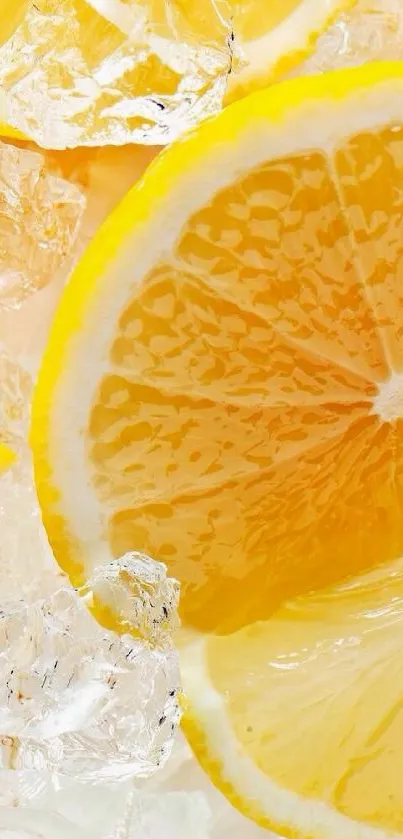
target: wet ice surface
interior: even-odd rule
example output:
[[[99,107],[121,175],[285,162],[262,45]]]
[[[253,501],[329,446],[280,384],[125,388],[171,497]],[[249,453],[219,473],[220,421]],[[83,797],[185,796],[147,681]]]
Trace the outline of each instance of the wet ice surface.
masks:
[[[69,778],[33,771],[29,772],[7,771],[2,770],[0,774],[0,834],[2,839],[9,834],[12,839],[51,839],[108,839],[112,832],[121,822],[128,804],[131,788],[127,782],[117,787],[106,788],[77,783]]]
[[[292,75],[310,74],[362,63],[371,60],[401,60],[403,56],[403,6],[401,0],[359,0],[356,6],[349,12],[342,15],[337,23],[319,39],[314,54]]]
[[[48,284],[66,260],[74,247],[85,206],[85,198],[78,186],[47,172],[43,154],[16,147],[0,141],[0,308],[18,306],[26,296]]]
[[[180,734],[175,744],[173,756],[162,771],[136,787],[130,781],[111,787],[101,787],[80,783],[65,777],[35,772],[0,772],[0,834],[3,839],[59,839],[122,839],[227,839],[270,839],[271,834],[241,816],[211,784],[196,763]]]
[[[26,601],[3,603],[0,612],[0,767],[11,769],[33,769],[53,771],[81,780],[112,783],[129,777],[150,775],[162,765],[168,757],[180,715],[178,700],[180,685],[178,658],[171,642],[159,648],[128,636],[118,636],[101,628],[91,616],[79,596],[67,586],[45,600],[26,605]]]
[[[96,611],[97,617],[106,627],[120,633],[129,632],[148,641],[153,645],[163,646],[168,644],[179,626],[178,613],[180,587],[178,582],[168,576],[166,566],[162,563],[150,560],[146,555],[132,551],[122,557],[96,569],[86,585],[83,593],[88,607]]]
[[[7,121],[44,147],[63,148],[80,145],[122,144],[130,142],[149,143],[167,143],[191,125],[220,108],[232,59],[231,30],[225,0],[199,0],[192,2],[141,0],[38,0],[34,3],[14,0],[21,13],[14,15],[14,28],[0,48],[0,83],[2,112]]]
[[[3,838],[5,829],[11,830],[12,839],[22,839],[24,829],[28,830],[30,839],[77,839],[78,834],[81,839],[191,839],[208,839],[210,812],[208,804],[201,792],[184,793],[176,792],[157,794],[140,793],[126,783],[118,789],[104,790],[49,776],[39,776],[36,772],[22,779],[4,774],[0,776],[0,831]],[[21,807],[15,806],[15,802],[20,800],[21,795],[26,803]]]

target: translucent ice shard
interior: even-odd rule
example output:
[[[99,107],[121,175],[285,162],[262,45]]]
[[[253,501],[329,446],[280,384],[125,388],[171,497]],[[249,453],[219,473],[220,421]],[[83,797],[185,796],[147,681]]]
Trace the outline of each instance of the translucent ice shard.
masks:
[[[37,601],[30,605],[14,602],[0,611],[0,767],[4,769],[53,771],[82,781],[111,783],[130,778],[150,775],[167,760],[180,715],[178,699],[180,681],[177,655],[171,642],[160,648],[129,636],[118,636],[101,628],[87,610],[83,602],[73,590],[66,588],[58,591],[45,601]]]
[[[0,47],[0,108],[4,119],[44,147],[61,148],[83,145],[121,144],[130,142],[151,143],[167,143],[187,127],[220,107],[232,59],[232,44],[228,8],[225,0],[84,0],[39,0],[28,2],[13,0],[20,11],[19,16],[14,9],[14,26],[8,25],[9,36]]]
[[[80,783],[66,777],[45,772],[2,770],[0,774],[0,835],[3,839],[6,830],[10,831],[12,839],[20,839],[26,830],[30,839],[106,839],[112,836],[117,839],[117,830],[122,823],[132,796],[132,787],[127,781],[117,785],[101,786]]]
[[[43,154],[0,142],[0,307],[17,307],[28,294],[46,285],[53,277],[72,249],[77,235],[85,204],[85,197],[77,186],[47,172]]]
[[[137,791],[128,782],[107,787],[79,783],[66,777],[34,772],[4,772],[0,773],[0,834],[3,839],[5,830],[15,831],[11,839],[20,839],[23,831],[28,830],[29,839],[210,839],[211,812],[205,796],[199,791],[150,793]]]
[[[372,60],[399,60],[403,58],[403,6],[401,0],[359,0],[352,10],[343,14],[340,18],[318,41],[315,52],[298,70],[296,74],[313,74],[347,66],[360,64]]]
[[[147,640],[153,644],[163,645],[171,640],[172,635],[178,627],[179,583],[174,579],[167,576],[166,566],[162,563],[150,560],[146,555],[135,552],[129,552],[122,557],[96,570],[87,585],[87,603],[103,625],[119,633],[127,632]]]

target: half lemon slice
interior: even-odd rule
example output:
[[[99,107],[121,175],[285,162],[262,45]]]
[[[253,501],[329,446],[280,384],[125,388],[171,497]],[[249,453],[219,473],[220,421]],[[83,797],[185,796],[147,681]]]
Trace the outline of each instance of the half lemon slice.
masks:
[[[196,639],[182,654],[183,686],[189,702],[184,724],[190,743],[212,780],[246,815],[283,836],[324,839],[391,839],[403,836],[402,814],[403,728],[403,670],[401,654],[403,635],[403,561],[398,560],[349,583],[287,602],[269,621],[258,622],[230,636]]]
[[[236,103],[160,156],[96,235],[65,290],[55,318],[34,397],[32,435],[37,489],[46,528],[56,558],[76,586],[88,580],[95,567],[137,549],[167,564],[170,574],[182,582],[181,617],[189,628],[230,632],[271,615],[285,600],[334,583],[403,554],[403,297],[401,288],[403,192],[403,64],[377,65],[284,83]]]

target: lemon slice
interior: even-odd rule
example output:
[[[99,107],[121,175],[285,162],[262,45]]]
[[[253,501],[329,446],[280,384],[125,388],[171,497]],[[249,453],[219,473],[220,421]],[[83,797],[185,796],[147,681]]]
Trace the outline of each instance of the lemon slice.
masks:
[[[226,102],[230,102],[255,90],[263,87],[286,73],[310,54],[314,49],[318,36],[325,31],[341,12],[353,6],[357,0],[269,0],[229,0],[233,11],[233,23],[235,34],[244,54],[245,64],[229,78]]]
[[[283,836],[329,839],[394,839],[403,835],[402,817],[403,795],[401,781],[403,766],[403,670],[400,657],[403,637],[403,561],[399,560],[344,585],[288,602],[268,622],[258,622],[230,636],[197,639],[182,652],[183,686],[189,702],[184,726],[193,748],[214,782],[247,815]]]
[[[6,445],[0,441],[0,474],[9,469],[14,462],[16,457],[14,452]]]
[[[45,524],[56,558],[76,586],[84,583],[96,567],[135,549],[166,563],[170,574],[182,583],[181,616],[188,628],[229,632],[272,614],[285,599],[325,586],[403,554],[402,490],[403,468],[403,303],[399,278],[402,255],[403,174],[402,139],[403,64],[375,65],[281,84],[232,105],[181,142],[163,152],[96,235],[65,290],[54,321],[34,397],[32,435],[37,488]]]

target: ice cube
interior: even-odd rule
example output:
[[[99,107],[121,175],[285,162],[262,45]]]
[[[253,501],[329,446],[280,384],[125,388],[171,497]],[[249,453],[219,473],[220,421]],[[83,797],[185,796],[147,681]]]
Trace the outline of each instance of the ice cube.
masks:
[[[352,10],[341,15],[338,21],[319,39],[314,53],[292,75],[306,75],[343,67],[357,65],[373,60],[399,60],[403,58],[403,8],[401,0],[359,0]]]
[[[0,307],[17,307],[27,295],[44,286],[53,278],[72,250],[85,206],[85,196],[78,186],[47,172],[44,157],[41,153],[22,148],[0,141]]]
[[[220,107],[232,61],[233,50],[228,10],[225,0],[200,0],[184,3],[179,0],[54,0],[37,0],[26,5],[15,21],[11,34],[0,48],[0,100],[4,119],[42,146],[50,148],[66,148],[81,145],[124,144],[130,142],[156,144],[169,142],[186,128]]]
[[[122,557],[96,570],[84,589],[87,604],[107,628],[119,633],[129,632],[161,646],[170,641],[179,624],[177,611],[179,603],[179,583],[174,579],[167,576],[166,566],[162,563],[150,560],[146,555],[136,552],[128,552]]]
[[[28,830],[30,839],[111,839],[210,839],[209,825],[211,820],[211,812],[205,796],[199,791],[181,792],[175,791],[157,794],[136,791],[130,783],[123,783],[106,787],[80,783],[68,778],[47,773],[2,771],[0,775],[0,834],[3,839],[5,830],[9,830],[14,839],[20,839],[24,830]]]
[[[121,825],[132,794],[132,786],[128,782],[107,787],[80,783],[66,777],[44,772],[2,770],[0,774],[0,834],[3,839],[5,832],[9,830],[13,839],[20,839],[26,830],[30,839],[90,839],[105,839],[116,832],[117,827]]]
[[[7,606],[3,601],[0,613],[0,767],[4,769],[53,771],[83,781],[112,784],[124,779],[150,775],[167,760],[180,716],[179,703],[180,683],[178,658],[172,643],[161,648],[130,636],[118,636],[101,628],[88,611],[82,599],[67,586],[45,600],[29,604],[13,601]]]
[[[36,772],[0,772],[0,836],[4,839],[5,828],[14,830],[11,839],[21,839],[24,830],[28,830],[29,839],[124,839],[225,839],[269,839],[273,835],[244,817],[214,788],[193,759],[188,756],[181,781],[182,789],[164,787],[156,792],[134,789],[132,784],[126,782],[108,787],[79,783],[66,777]]]

